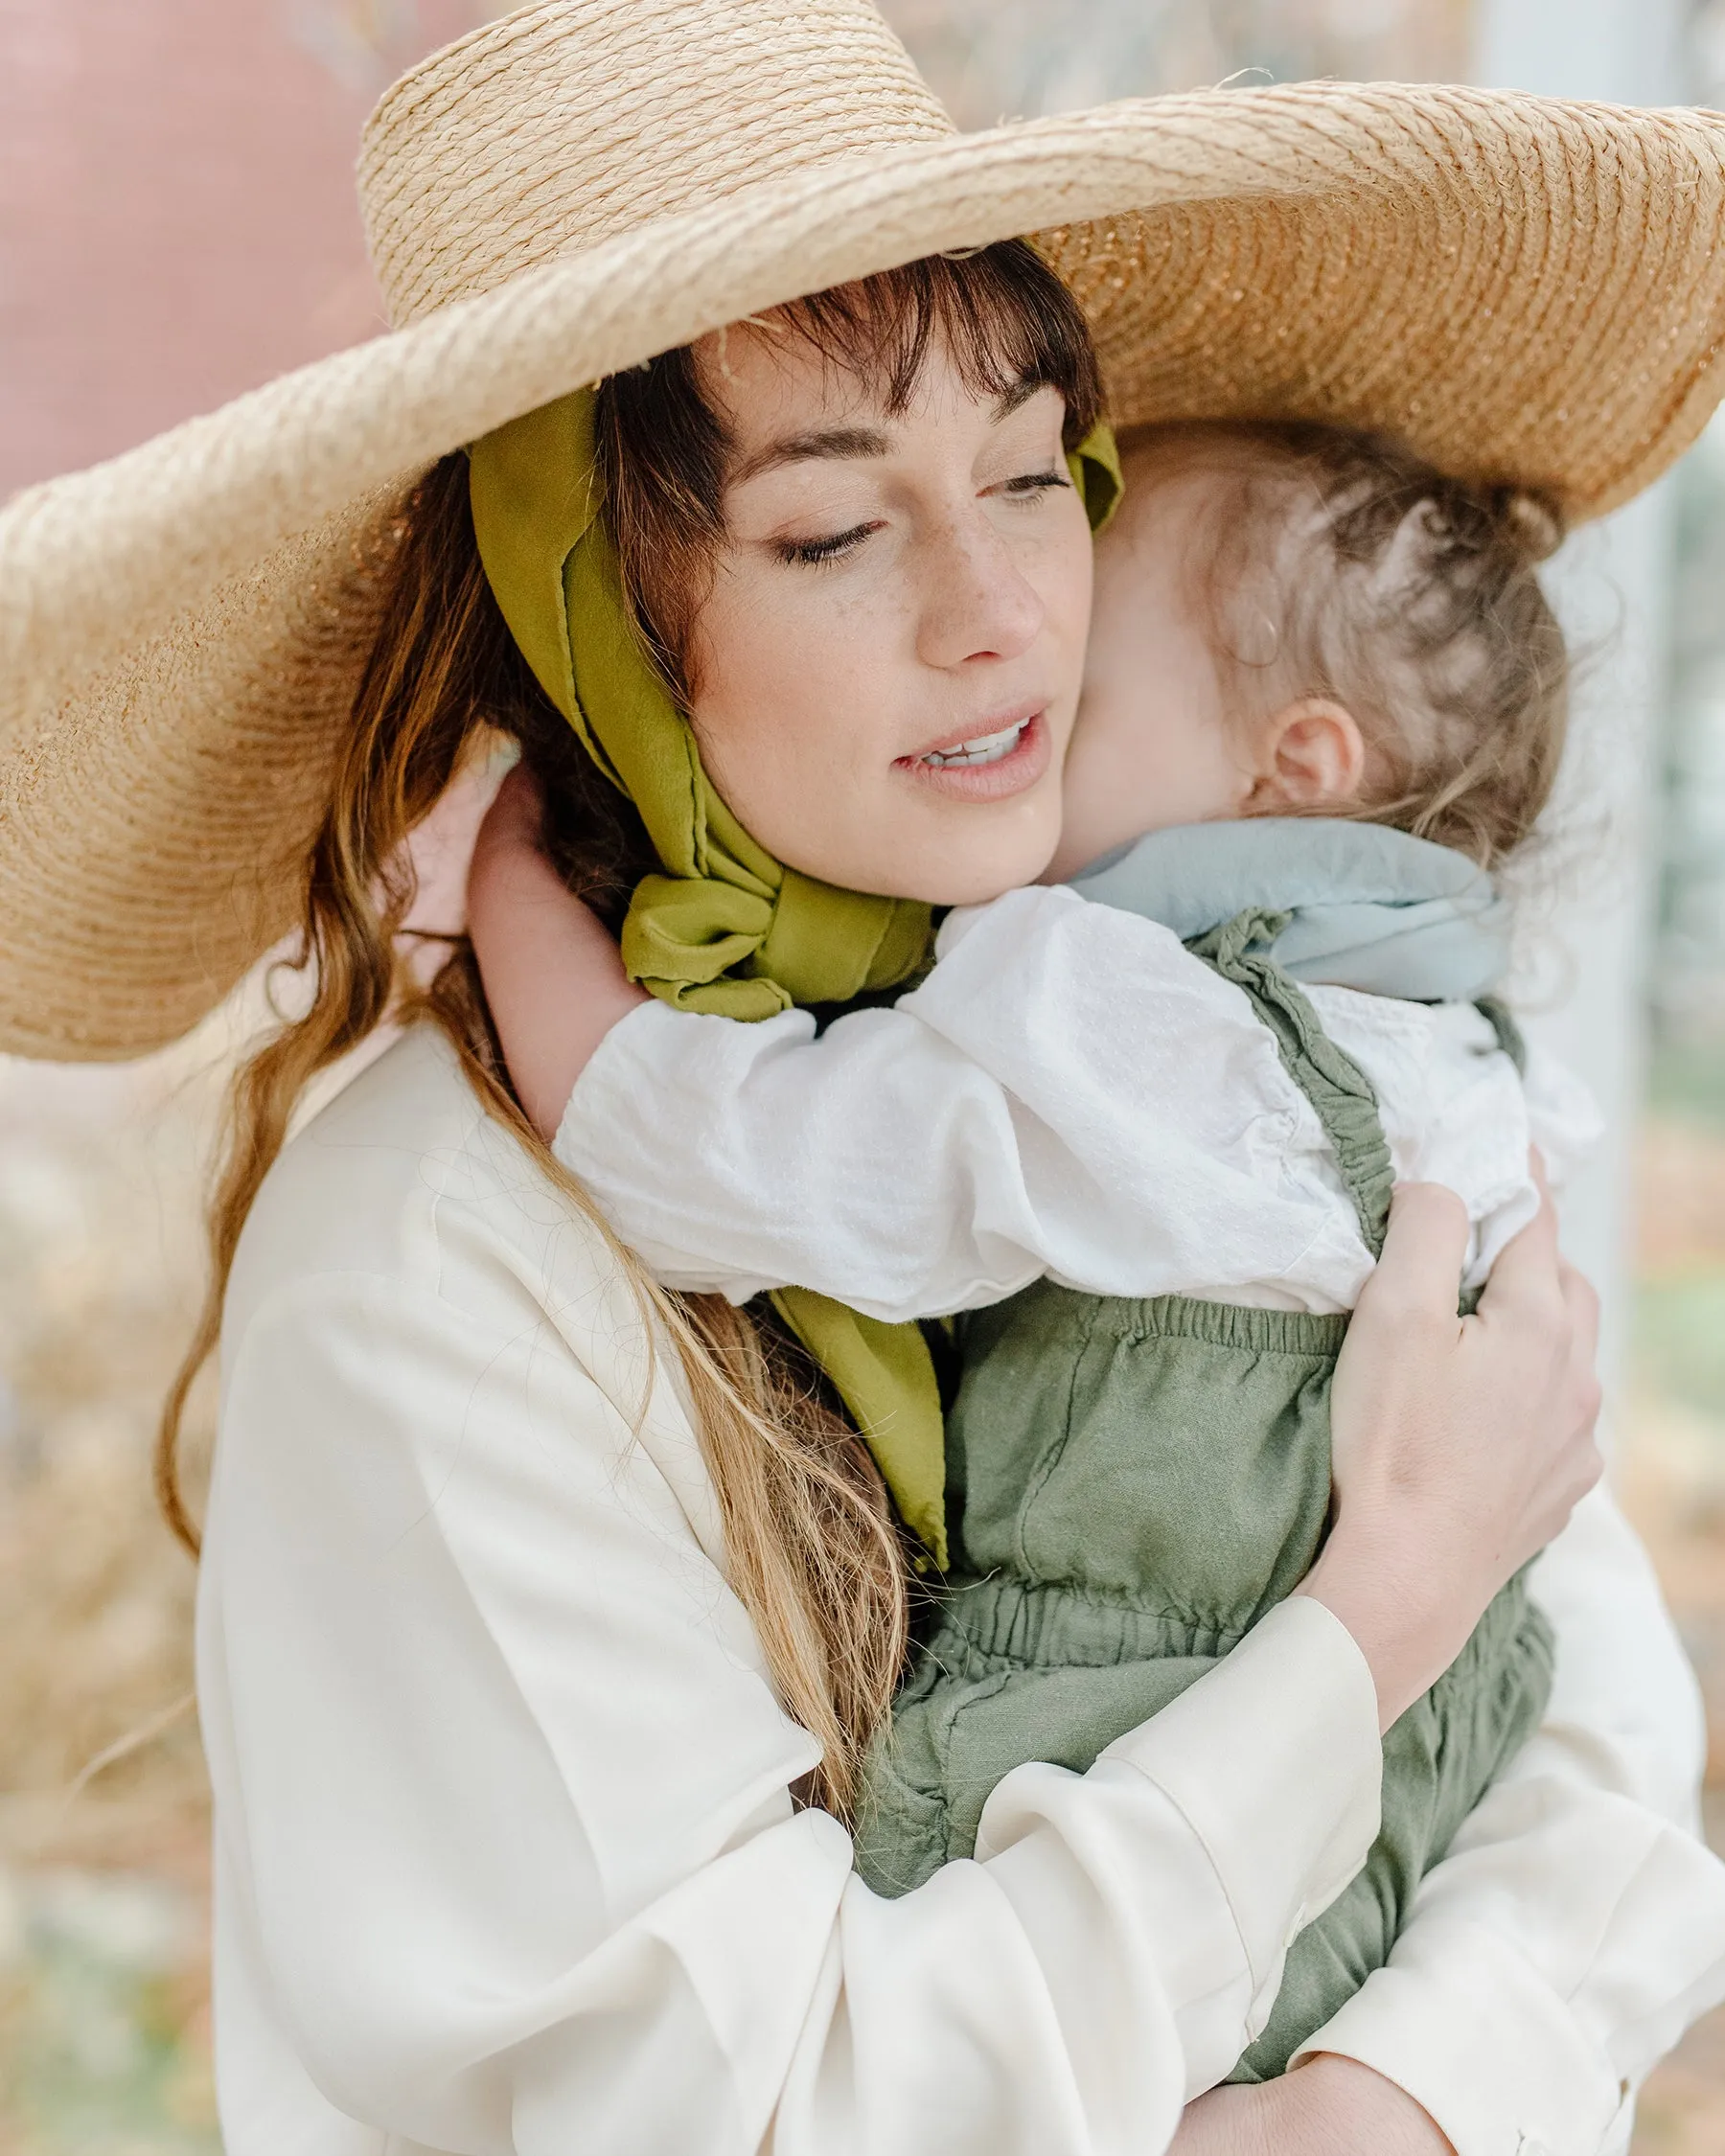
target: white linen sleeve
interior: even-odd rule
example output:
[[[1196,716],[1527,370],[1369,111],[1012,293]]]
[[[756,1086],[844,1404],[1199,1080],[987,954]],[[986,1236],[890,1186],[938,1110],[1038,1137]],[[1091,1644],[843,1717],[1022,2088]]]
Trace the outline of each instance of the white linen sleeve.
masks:
[[[1323,1249],[1342,1308],[1370,1270],[1348,1207],[1330,1199],[1324,1135],[1241,991],[1187,953],[1166,929],[1059,889],[1022,889],[947,923],[933,974],[893,1008],[844,1016],[818,1037],[802,1012],[751,1025],[644,1004],[613,1028],[576,1085],[556,1139],[557,1157],[584,1181],[614,1228],[666,1285],[747,1298],[766,1287],[794,1284],[829,1294],[882,1320],[938,1316],[1000,1300],[1042,1274],[1096,1293],[1138,1296],[1274,1283]]]
[[[1705,1743],[1698,1694],[1646,1557],[1608,1492],[1593,1492],[1537,1564],[1530,1586],[1556,1631],[1557,1658],[1552,1698],[1542,1727],[1465,1824],[1448,1856],[1424,1880],[1390,1961],[1305,2048],[1352,2055],[1399,2084],[1424,2105],[1462,2156],[1594,2156],[1626,2147],[1636,2086],[1690,2022],[1725,1996],[1725,1868],[1699,1842],[1697,1803]]]
[[[515,2156],[741,2156],[770,2145],[778,2156],[1152,2156],[1168,2145],[1185,2098],[1223,2075],[1273,2003],[1287,1938],[1346,1883],[1375,1833],[1380,1756],[1370,1673],[1343,1626],[1308,1597],[1286,1603],[1169,1710],[1114,1746],[1086,1777],[1031,1765],[1005,1778],[983,1817],[987,1859],[954,1864],[902,1901],[879,1900],[855,1877],[842,1826],[789,1795],[816,1750],[772,1696],[753,1633],[678,1497],[700,1456],[662,1379],[648,1419],[606,1394],[568,1342],[569,1311],[543,1308],[504,1258],[485,1283],[486,1306],[372,1273],[312,1273],[270,1290],[229,1350],[200,1610],[200,1694],[217,1799],[221,1935],[246,1974],[218,1985],[223,2120],[230,2156],[275,2156],[289,2081],[380,2136],[328,2144]],[[265,2001],[280,2030],[266,2073],[241,2000]]]

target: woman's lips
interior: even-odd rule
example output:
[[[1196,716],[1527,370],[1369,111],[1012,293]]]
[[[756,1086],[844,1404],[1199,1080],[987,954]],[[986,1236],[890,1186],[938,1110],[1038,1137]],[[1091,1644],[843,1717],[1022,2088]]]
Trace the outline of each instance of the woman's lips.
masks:
[[[1028,720],[1025,716],[987,733],[970,737],[949,748],[929,750],[921,761],[937,768],[984,765],[1001,761],[1016,747]]]
[[[950,798],[977,802],[1007,798],[1035,785],[1047,769],[1050,756],[1050,736],[1045,711],[1040,709],[991,722],[920,753],[896,759],[895,768]]]

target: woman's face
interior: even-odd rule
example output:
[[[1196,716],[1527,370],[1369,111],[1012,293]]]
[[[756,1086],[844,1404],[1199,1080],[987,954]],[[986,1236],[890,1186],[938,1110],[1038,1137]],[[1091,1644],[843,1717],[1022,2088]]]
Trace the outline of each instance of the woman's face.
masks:
[[[1091,597],[1092,539],[1062,448],[1063,399],[1048,387],[1000,399],[973,393],[937,341],[906,411],[888,411],[884,394],[827,362],[799,338],[748,328],[700,349],[703,383],[735,443],[724,504],[726,534],[690,650],[691,719],[708,776],[752,837],[787,865],[841,887],[946,904],[978,902],[1037,877],[1060,836],[1060,774],[1080,686]]]

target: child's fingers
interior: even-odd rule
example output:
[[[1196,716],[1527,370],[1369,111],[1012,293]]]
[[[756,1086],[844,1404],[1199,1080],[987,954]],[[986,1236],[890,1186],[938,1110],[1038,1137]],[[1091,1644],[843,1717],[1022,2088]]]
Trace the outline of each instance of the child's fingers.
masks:
[[[530,827],[537,833],[542,821],[544,799],[543,789],[538,776],[524,761],[517,764],[506,775],[494,800],[492,813],[504,820],[518,821]]]
[[[473,875],[481,877],[503,868],[515,857],[541,850],[544,800],[541,784],[524,764],[518,764],[507,773],[488,808],[477,834],[472,868]]]

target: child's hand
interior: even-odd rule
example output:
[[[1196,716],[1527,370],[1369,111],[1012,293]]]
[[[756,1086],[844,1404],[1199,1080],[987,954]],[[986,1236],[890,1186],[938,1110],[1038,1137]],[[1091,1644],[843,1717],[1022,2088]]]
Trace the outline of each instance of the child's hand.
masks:
[[[507,773],[480,826],[470,873],[470,890],[475,881],[494,876],[510,859],[542,852],[544,791],[535,773],[523,763],[518,763]]]
[[[522,1108],[542,1137],[554,1138],[574,1085],[610,1028],[646,998],[627,977],[616,946],[595,915],[566,887],[541,848],[544,799],[539,782],[523,765],[510,771],[480,829],[470,872],[468,898],[469,935],[508,1068]]]

